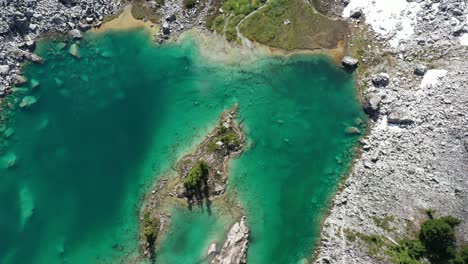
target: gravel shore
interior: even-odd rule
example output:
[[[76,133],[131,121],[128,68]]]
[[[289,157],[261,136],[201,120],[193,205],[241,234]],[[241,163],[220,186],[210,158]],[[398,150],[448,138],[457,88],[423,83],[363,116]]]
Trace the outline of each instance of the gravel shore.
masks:
[[[465,58],[468,53],[468,47],[462,46],[459,37],[467,31],[468,6],[463,0],[428,1],[416,1],[417,11],[405,9],[403,15],[413,12],[417,21],[414,25],[414,34],[407,38],[398,40],[398,45],[394,45],[395,32],[376,34],[365,24],[366,17],[351,18],[350,23],[356,38],[363,34],[375,35],[375,42],[363,48],[365,54],[358,59],[366,69],[366,74],[358,74],[358,82],[363,92],[365,111],[373,118],[368,135],[362,139],[362,154],[356,161],[341,190],[334,198],[330,213],[325,220],[317,250],[318,257],[315,263],[392,263],[384,252],[372,253],[363,241],[350,239],[349,234],[378,235],[390,241],[410,236],[411,230],[417,230],[420,223],[426,219],[425,209],[435,209],[437,216],[452,215],[464,221],[456,230],[459,242],[468,242],[468,121],[468,65]],[[381,58],[380,63],[372,64],[375,58]],[[381,224],[386,219],[386,225]]]

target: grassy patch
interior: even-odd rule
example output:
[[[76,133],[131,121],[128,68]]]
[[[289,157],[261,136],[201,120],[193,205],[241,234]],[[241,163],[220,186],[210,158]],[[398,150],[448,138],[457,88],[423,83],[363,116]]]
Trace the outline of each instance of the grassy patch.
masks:
[[[345,22],[338,20],[333,20],[317,12],[308,2],[301,0],[271,0],[266,7],[263,8],[245,20],[240,26],[240,30],[243,35],[250,39],[269,46],[281,48],[286,50],[301,49],[318,49],[322,48],[331,49],[336,48],[341,40],[343,40],[347,32],[347,26]],[[286,20],[290,22],[285,24]]]
[[[148,243],[153,244],[158,236],[159,224],[151,218],[149,212],[145,212],[144,214],[143,221],[143,232],[145,239]]]
[[[208,28],[214,30],[218,33],[225,33],[227,40],[232,41],[237,40],[237,32],[236,28],[240,21],[246,16],[257,9],[264,4],[265,0],[226,0],[222,5],[218,3],[218,10],[211,13],[217,16],[210,15],[206,22]],[[225,32],[223,32],[224,27],[224,23],[227,18],[228,21]],[[224,14],[220,13],[219,8],[222,9]]]
[[[146,19],[154,23],[158,23],[160,19],[160,16],[156,13],[157,11],[157,7],[153,7],[144,1],[134,1],[132,5],[131,10],[132,16],[136,19],[141,20]],[[160,1],[162,5],[164,2],[163,0],[158,0]]]
[[[223,33],[225,21],[225,19],[224,15],[218,15],[214,20],[211,26],[210,27],[211,29],[220,34]]]
[[[455,233],[454,227],[462,223],[459,219],[449,216],[435,219],[433,218],[425,221],[421,226],[419,234],[416,238],[405,238],[398,240],[397,245],[393,244],[390,240],[385,237],[374,234],[369,235],[344,229],[344,232],[347,240],[351,242],[356,242],[364,244],[368,251],[368,255],[377,259],[386,259],[398,264],[411,264],[426,263],[425,260],[429,260],[433,263],[468,264],[468,246],[462,246],[458,249],[456,248]],[[394,219],[384,218],[375,218],[376,225],[386,226]]]
[[[387,217],[380,218],[376,217],[372,217],[373,220],[376,226],[383,229],[384,231],[391,232],[395,231],[395,228],[391,226],[394,220],[394,216],[385,216]]]
[[[108,16],[105,16],[103,19],[103,23],[105,23],[113,20],[117,18],[122,14],[124,10],[122,9],[113,14]]]
[[[237,39],[237,31],[236,27],[241,20],[245,17],[243,14],[238,15],[232,16],[231,16],[228,21],[225,34],[226,34],[226,39],[229,41],[233,41]]]
[[[222,19],[224,25],[224,15],[221,14],[220,9],[222,6],[224,2],[224,0],[212,0],[210,7],[205,17],[205,22],[206,28],[213,30],[215,30],[214,25],[216,19]],[[217,31],[219,34],[222,30],[221,26],[221,31]]]

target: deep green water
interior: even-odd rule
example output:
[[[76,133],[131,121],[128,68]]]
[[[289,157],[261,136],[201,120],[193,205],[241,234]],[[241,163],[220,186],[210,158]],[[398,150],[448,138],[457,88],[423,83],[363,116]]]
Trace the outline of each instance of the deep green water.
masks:
[[[179,45],[151,46],[145,31],[107,33],[101,36],[89,35],[80,43],[80,59],[74,58],[54,40],[41,42],[38,53],[47,59],[45,65],[29,65],[24,71],[30,82],[7,101],[17,108],[9,113],[10,118],[1,124],[0,175],[0,263],[118,263],[128,255],[137,252],[138,207],[141,195],[158,176],[170,170],[181,155],[202,140],[217,122],[218,115],[237,101],[240,105],[240,116],[252,145],[232,166],[229,191],[238,193],[239,200],[245,209],[252,239],[248,256],[249,263],[295,263],[311,256],[323,213],[341,175],[349,165],[358,137],[345,134],[348,126],[357,126],[358,119],[364,118],[355,96],[352,77],[336,67],[324,57],[260,58],[254,63],[234,66],[205,62],[199,55],[195,42],[187,41]],[[173,211],[173,223],[158,256],[159,263],[202,263],[209,243],[214,239],[221,243],[227,227],[222,216],[195,210],[191,212],[182,209]],[[34,96],[38,102],[25,109],[18,107],[24,96]],[[35,81],[40,85],[33,88]]]

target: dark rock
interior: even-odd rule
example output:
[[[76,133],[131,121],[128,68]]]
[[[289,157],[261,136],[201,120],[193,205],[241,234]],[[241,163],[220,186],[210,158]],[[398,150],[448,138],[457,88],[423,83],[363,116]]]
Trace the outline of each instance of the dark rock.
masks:
[[[26,17],[15,17],[13,21],[13,25],[16,30],[17,30],[22,34],[26,34],[29,30],[29,22],[28,22]]]
[[[357,8],[350,11],[350,17],[355,19],[359,19],[362,15],[363,14],[361,9]]]
[[[33,40],[29,40],[28,42],[27,40],[25,44],[26,46],[30,51],[34,51],[34,50],[36,47],[36,42]]]
[[[347,69],[349,70],[353,70],[357,68],[359,63],[359,61],[358,60],[353,58],[349,56],[345,56],[342,61],[342,66]]]
[[[377,95],[373,94],[375,95],[369,96],[367,97],[363,103],[363,109],[368,116],[374,120],[377,120],[380,113],[380,109],[381,97]]]
[[[463,14],[463,13],[460,9],[457,9],[453,10],[453,15],[458,16],[462,16]]]
[[[171,22],[172,22],[176,21],[176,15],[174,14],[171,15],[166,17],[166,21]]]
[[[70,6],[75,5],[77,4],[77,0],[60,0],[58,1],[62,3],[62,4]]]
[[[86,31],[90,29],[91,27],[91,25],[82,23],[83,22],[79,22],[78,24],[78,28],[82,31]]]
[[[170,28],[168,23],[166,22],[164,22],[162,26],[163,34],[168,35],[170,34]]]
[[[24,42],[19,42],[17,45],[18,48],[21,49],[26,49],[27,47],[26,43]]]
[[[51,22],[57,25],[59,25],[65,23],[66,20],[61,16],[60,15],[56,15],[51,18]]]
[[[419,76],[424,76],[428,69],[427,70],[427,66],[420,64],[416,65],[416,66],[414,70],[414,74],[418,75]]]
[[[379,74],[375,76],[372,78],[372,82],[375,87],[385,87],[389,84],[390,80],[390,78],[388,74],[386,73],[379,73]]]
[[[468,30],[465,24],[461,23],[463,24],[461,24],[457,26],[453,29],[453,35],[456,36],[460,36],[462,34],[467,32]]]

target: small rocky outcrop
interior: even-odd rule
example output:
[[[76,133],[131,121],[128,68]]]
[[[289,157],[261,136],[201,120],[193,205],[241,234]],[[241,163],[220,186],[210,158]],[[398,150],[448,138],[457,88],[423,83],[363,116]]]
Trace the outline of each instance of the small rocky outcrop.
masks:
[[[388,85],[390,81],[390,76],[386,73],[379,73],[372,78],[372,82],[375,87],[379,87],[380,88],[388,86]]]
[[[414,70],[414,74],[418,75],[419,76],[424,76],[428,70],[427,66],[426,66],[422,64],[418,64],[418,66],[417,64]]]
[[[413,123],[414,123],[414,121],[411,116],[410,112],[406,109],[402,107],[398,107],[400,108],[396,108],[391,111],[388,116],[388,123],[400,125],[409,125]]]
[[[69,34],[74,40],[81,40],[83,37],[82,32],[78,29],[74,29],[70,31]]]
[[[362,15],[363,13],[361,9],[359,8],[357,8],[350,11],[350,17],[355,19],[359,19]]]
[[[374,94],[372,95],[367,96],[363,103],[363,109],[368,116],[374,120],[377,120],[378,116],[379,118],[380,110],[381,96]]]
[[[359,63],[360,62],[356,59],[349,56],[345,56],[342,60],[342,62],[341,63],[344,68],[348,70],[354,70],[358,67]]]
[[[246,224],[246,218],[242,217],[241,221],[234,224],[231,228],[229,232],[226,240],[219,254],[213,259],[212,264],[246,264],[246,255],[248,247],[249,229]]]

